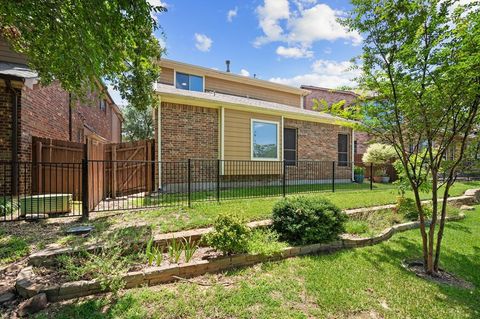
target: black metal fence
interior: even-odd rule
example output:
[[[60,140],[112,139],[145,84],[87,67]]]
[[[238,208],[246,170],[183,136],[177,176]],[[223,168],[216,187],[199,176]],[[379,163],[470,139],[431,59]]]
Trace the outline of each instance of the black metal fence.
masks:
[[[0,162],[0,221],[79,216],[88,217],[91,212],[102,212],[152,208],[170,206],[189,206],[195,202],[282,196],[299,193],[374,190],[387,188],[397,178],[392,165],[373,166],[360,163],[328,161],[311,161],[301,160],[293,162],[279,161],[217,160],[191,159],[186,161],[167,162],[145,161],[119,161],[85,160],[80,163]]]

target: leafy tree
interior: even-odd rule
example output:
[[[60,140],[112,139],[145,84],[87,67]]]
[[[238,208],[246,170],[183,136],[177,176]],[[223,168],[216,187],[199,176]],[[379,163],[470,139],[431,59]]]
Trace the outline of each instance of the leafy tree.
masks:
[[[162,7],[152,5],[146,0],[127,1],[123,0],[41,0],[2,0],[0,4],[0,33],[17,51],[26,55],[31,68],[36,70],[39,74],[42,84],[48,84],[57,79],[64,89],[79,97],[94,89],[98,79],[105,79],[120,91],[122,98],[126,99],[135,107],[143,109],[156,103],[152,83],[158,78],[159,68],[155,61],[159,58],[162,50],[153,33],[159,27],[153,14],[166,10]]]
[[[135,107],[129,105],[122,109],[124,118],[123,127],[123,131],[122,133],[126,141],[130,141],[150,139],[154,138],[154,125],[152,115],[152,108],[143,109],[139,109]]]
[[[360,86],[368,92],[375,92],[374,96],[363,104],[364,127],[379,140],[393,146],[404,169],[404,173],[413,191],[419,216],[423,248],[423,258],[425,270],[430,275],[438,272],[449,190],[456,178],[457,171],[463,160],[472,130],[479,123],[480,85],[480,7],[477,1],[464,6],[453,0],[352,0],[353,8],[349,15],[343,22],[352,30],[356,30],[364,35],[363,50],[361,57],[362,76],[358,79]],[[424,183],[431,183],[432,216],[428,226],[419,193]],[[446,154],[452,145],[456,145],[457,153],[454,160],[445,161]],[[440,195],[444,202],[438,201]]]

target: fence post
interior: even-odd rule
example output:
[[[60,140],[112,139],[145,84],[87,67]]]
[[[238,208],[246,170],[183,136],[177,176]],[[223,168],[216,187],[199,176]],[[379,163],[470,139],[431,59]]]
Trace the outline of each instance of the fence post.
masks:
[[[220,202],[220,176],[221,164],[221,160],[219,159],[217,159],[217,173],[216,188],[217,202]]]
[[[332,164],[332,192],[335,192],[335,161],[333,161]]]
[[[188,161],[187,170],[188,168],[187,180],[188,186],[187,184],[188,198],[188,207],[191,207],[191,160],[189,157]]]
[[[82,159],[82,219],[84,220],[88,220],[89,216],[89,193],[88,195],[89,190],[88,171],[88,160],[89,159],[86,158]]]
[[[283,161],[283,176],[282,187],[283,197],[287,196],[286,195],[286,163],[284,159]]]
[[[373,190],[373,163],[371,163],[370,166],[370,190]]]

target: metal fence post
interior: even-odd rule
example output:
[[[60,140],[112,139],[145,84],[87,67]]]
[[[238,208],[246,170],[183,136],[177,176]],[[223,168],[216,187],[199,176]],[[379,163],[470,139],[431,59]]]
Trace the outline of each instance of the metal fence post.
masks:
[[[333,161],[332,164],[332,192],[335,192],[335,161]]]
[[[373,190],[373,163],[371,163],[370,166],[370,190]]]
[[[283,197],[287,196],[286,195],[286,163],[284,159],[283,161],[283,180],[282,185]]]
[[[188,207],[191,207],[191,159],[188,159],[188,163],[187,168],[188,170],[187,179],[188,187],[187,185],[188,195]]]
[[[216,188],[217,202],[220,202],[220,178],[221,164],[221,160],[219,159],[217,159],[217,175]]]
[[[89,186],[88,175],[88,160],[89,159],[86,158],[82,159],[82,219],[84,220],[88,220],[89,216],[89,195],[88,193],[89,189],[88,184]]]

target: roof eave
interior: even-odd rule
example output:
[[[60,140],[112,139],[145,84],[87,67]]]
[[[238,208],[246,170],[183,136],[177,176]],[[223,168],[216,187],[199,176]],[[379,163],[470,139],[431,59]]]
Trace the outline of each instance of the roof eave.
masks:
[[[309,115],[287,110],[278,110],[251,105],[210,99],[205,97],[187,96],[164,92],[157,90],[157,94],[161,97],[162,102],[166,102],[192,104],[199,106],[214,108],[226,107],[234,109],[247,111],[252,110],[260,113],[276,115],[282,116],[286,116],[291,119],[295,119],[299,120],[329,124],[344,126],[349,126],[355,123],[354,121],[332,116],[333,117],[325,117],[314,114]]]

